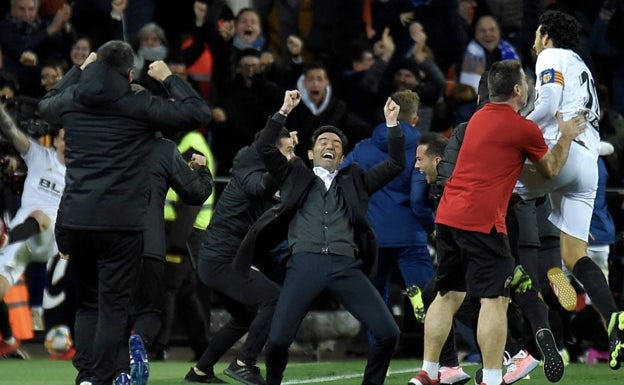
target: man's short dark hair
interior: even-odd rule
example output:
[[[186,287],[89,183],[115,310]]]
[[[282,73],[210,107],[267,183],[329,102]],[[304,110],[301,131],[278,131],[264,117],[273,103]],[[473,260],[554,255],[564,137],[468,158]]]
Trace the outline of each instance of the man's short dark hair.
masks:
[[[426,145],[427,147],[426,154],[433,157],[440,156],[438,157],[443,157],[445,149],[448,143],[448,138],[441,134],[436,132],[427,132],[422,135],[419,140],[419,145]]]
[[[337,135],[342,143],[343,154],[346,153],[348,146],[348,140],[344,133],[338,128],[334,126],[330,125],[325,125],[316,129],[312,134],[310,141],[309,149],[313,148],[319,136],[324,133],[329,132]]]
[[[286,139],[290,138],[290,133],[286,127],[282,127],[280,131],[275,145],[279,147],[281,143],[281,139]],[[258,139],[262,133],[264,129],[259,130],[254,136],[254,140]]]
[[[509,100],[512,96],[514,92],[514,86],[522,83],[522,68],[520,62],[516,60],[501,60],[493,63],[489,71],[488,80],[489,97],[491,101],[498,102]]]
[[[305,64],[304,63],[303,71],[303,75],[306,76],[309,71],[317,69],[323,70],[328,77],[328,73],[326,68],[322,62],[316,61],[318,62],[312,62]]]
[[[580,45],[580,35],[582,28],[581,24],[572,16],[563,12],[562,11],[545,11],[540,17],[539,21],[540,27],[540,31],[542,35],[548,35],[556,48],[569,49],[576,51]]]
[[[236,64],[238,65],[243,57],[253,57],[260,58],[262,53],[258,50],[254,48],[245,48],[236,53]]]
[[[100,47],[97,51],[97,61],[105,63],[107,65],[117,72],[124,76],[128,76],[128,75],[134,64],[134,52],[129,43],[117,40],[111,40]]]

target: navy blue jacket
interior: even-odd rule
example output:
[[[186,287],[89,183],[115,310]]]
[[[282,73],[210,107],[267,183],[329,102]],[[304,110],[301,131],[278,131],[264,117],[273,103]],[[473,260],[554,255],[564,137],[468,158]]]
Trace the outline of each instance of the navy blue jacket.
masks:
[[[418,245],[426,245],[428,233],[433,232],[434,222],[434,215],[428,199],[428,186],[425,175],[418,170],[414,168],[416,149],[420,136],[419,130],[403,121],[399,121],[405,140],[405,154],[407,162],[406,168],[395,178],[381,189],[370,196],[367,214],[367,218],[377,237],[379,247],[400,247]],[[386,126],[384,122],[375,128],[371,137],[360,141],[346,157],[341,166],[343,168],[352,163],[358,163],[364,170],[368,170],[380,162],[388,158],[388,139]]]
[[[598,161],[599,179],[590,227],[590,231],[591,235],[589,239],[589,244],[607,245],[615,243],[616,233],[614,223],[607,206],[606,197],[606,187],[609,176],[603,157],[599,157]]]

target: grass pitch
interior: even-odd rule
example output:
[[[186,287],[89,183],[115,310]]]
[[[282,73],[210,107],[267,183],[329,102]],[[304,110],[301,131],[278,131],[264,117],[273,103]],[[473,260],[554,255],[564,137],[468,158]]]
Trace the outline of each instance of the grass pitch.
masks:
[[[74,385],[75,370],[69,361],[53,361],[46,359],[33,359],[24,361],[4,359],[0,361],[0,385]],[[310,362],[293,362],[288,365],[283,385],[309,384],[342,385],[361,385],[363,368],[366,363],[362,360]],[[566,367],[564,377],[558,384],[607,385],[624,385],[624,369],[617,371],[610,370],[606,363],[591,365],[573,363]],[[178,361],[152,363],[149,385],[177,385],[188,384],[182,379],[192,364]],[[405,385],[415,371],[420,368],[421,362],[417,360],[396,359],[392,361],[386,385]],[[518,382],[519,385],[542,385],[551,384],[545,379],[541,366],[531,373],[531,379]],[[216,366],[215,371],[219,377],[231,384],[240,384],[221,373],[228,364],[224,363]],[[469,374],[473,375],[479,366],[474,365],[464,367]],[[474,384],[473,379],[467,384]]]

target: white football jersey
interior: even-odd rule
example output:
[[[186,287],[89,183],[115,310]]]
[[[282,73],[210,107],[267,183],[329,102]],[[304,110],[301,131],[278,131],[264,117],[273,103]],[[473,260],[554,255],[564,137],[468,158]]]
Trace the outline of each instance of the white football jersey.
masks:
[[[584,114],[588,122],[588,126],[584,133],[578,136],[576,139],[598,156],[599,142],[598,124],[600,116],[600,110],[594,80],[590,71],[579,55],[569,49],[547,48],[538,55],[536,66],[536,95],[535,108],[538,108],[540,101],[540,91],[547,87],[562,87],[561,97],[559,101],[551,101],[551,103],[558,103],[556,110],[562,113],[564,120],[568,120],[580,112]],[[542,131],[546,142],[554,143],[559,137],[558,123],[555,116],[549,116],[539,121],[535,121]]]
[[[65,185],[65,178],[66,166],[59,161],[54,148],[47,148],[31,140],[28,152],[21,155],[28,167],[28,172],[24,184],[21,201],[21,206],[16,215],[11,222],[11,226],[22,223],[31,212],[38,209],[42,211],[54,221],[56,220],[58,208]]]

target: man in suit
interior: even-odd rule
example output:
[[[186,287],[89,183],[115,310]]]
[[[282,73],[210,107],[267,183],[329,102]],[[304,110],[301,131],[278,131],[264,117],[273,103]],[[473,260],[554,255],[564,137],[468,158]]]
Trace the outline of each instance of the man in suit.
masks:
[[[278,241],[287,237],[290,253],[284,283],[276,308],[268,339],[266,353],[267,385],[281,384],[288,357],[288,349],[312,301],[325,288],[373,333],[375,340],[364,374],[363,384],[379,385],[384,383],[390,360],[400,332],[383,300],[365,275],[375,270],[377,248],[374,235],[366,220],[369,196],[401,173],[405,166],[405,140],[397,120],[399,106],[389,97],[384,108],[389,140],[389,157],[367,171],[355,163],[338,171],[348,141],[340,129],[333,126],[321,126],[312,135],[311,146],[306,155],[313,165],[311,170],[300,157],[288,161],[280,152],[275,143],[289,113],[299,104],[301,97],[300,91],[287,91],[281,108],[268,122],[255,144],[267,169],[280,186],[281,202],[266,212],[253,226],[243,241],[234,262],[234,268],[248,275],[252,257],[260,257]]]

